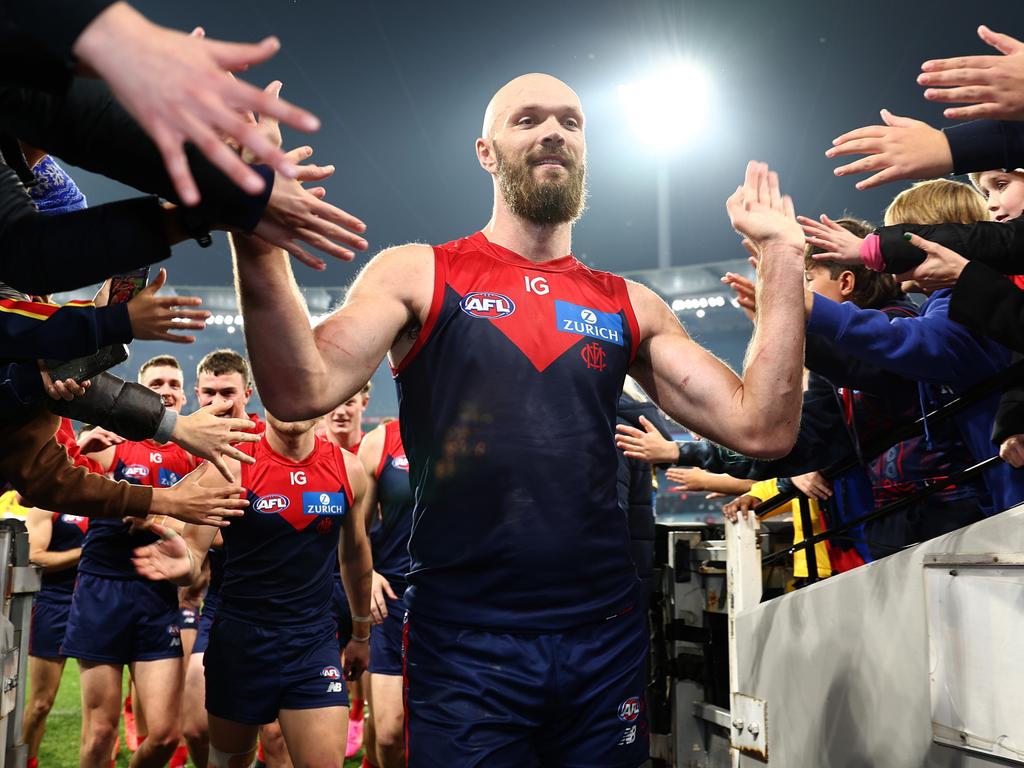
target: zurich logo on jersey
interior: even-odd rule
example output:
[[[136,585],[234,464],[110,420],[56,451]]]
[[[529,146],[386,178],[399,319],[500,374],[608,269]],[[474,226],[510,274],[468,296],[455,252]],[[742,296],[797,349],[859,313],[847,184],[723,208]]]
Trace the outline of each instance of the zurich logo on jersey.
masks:
[[[603,312],[557,299],[555,303],[557,329],[562,332],[582,335],[624,346],[625,342],[624,338],[622,320],[620,314]]]
[[[158,485],[161,487],[169,487],[177,483],[182,478],[178,474],[162,467],[158,469]]]
[[[140,479],[148,477],[149,473],[149,467],[138,464],[125,465],[121,472],[122,477],[126,479]]]
[[[304,515],[317,515],[344,516],[348,510],[348,501],[346,495],[341,492],[303,492],[303,501]]]
[[[280,513],[287,509],[290,504],[288,497],[280,494],[269,494],[256,500],[252,507],[258,512],[269,514]]]
[[[460,303],[461,310],[472,317],[488,319],[497,319],[509,316],[515,312],[517,306],[510,298],[500,293],[488,292],[473,292],[465,296]]]

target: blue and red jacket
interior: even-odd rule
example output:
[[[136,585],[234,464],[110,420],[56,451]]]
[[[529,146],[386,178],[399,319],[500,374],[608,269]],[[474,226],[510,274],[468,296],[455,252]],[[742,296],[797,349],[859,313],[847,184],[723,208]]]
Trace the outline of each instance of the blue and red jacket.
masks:
[[[433,248],[434,288],[430,311],[418,338],[396,370],[402,439],[409,461],[416,502],[410,544],[412,564],[405,599],[410,613],[458,625],[514,631],[556,631],[604,619],[633,605],[639,582],[630,556],[628,524],[617,503],[615,430],[617,401],[640,338],[624,279],[588,268],[571,255],[536,264],[478,234]]]

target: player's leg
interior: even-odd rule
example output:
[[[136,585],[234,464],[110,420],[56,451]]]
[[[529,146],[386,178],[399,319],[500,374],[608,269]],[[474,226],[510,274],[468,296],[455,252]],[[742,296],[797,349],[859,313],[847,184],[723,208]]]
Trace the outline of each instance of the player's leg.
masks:
[[[407,716],[406,760],[408,768],[477,768],[535,768],[540,764],[535,742],[547,704],[546,693],[552,684],[554,643],[549,636],[490,632],[429,622],[412,616],[412,611],[406,616],[404,698]]]
[[[644,674],[648,643],[645,614],[638,609],[559,635],[557,662],[558,697],[565,705],[545,724],[538,741],[544,768],[588,768],[598,764],[604,768],[637,768],[649,760],[649,734],[645,695]]]
[[[45,730],[46,719],[53,705],[59,686],[65,662],[65,658],[57,657],[49,658],[38,656],[29,656],[28,668],[30,692],[24,715],[23,735],[28,751],[28,764],[32,767],[37,759],[39,749]]]
[[[209,742],[207,714],[205,704],[204,652],[193,652],[189,657],[185,678],[182,702],[182,728],[192,761],[197,768],[206,768],[208,760]]]
[[[278,719],[273,722],[260,726],[259,737],[263,761],[268,768],[293,768],[293,762],[291,758]]]
[[[210,768],[251,768],[255,760],[258,726],[254,724],[240,723],[209,714],[209,764]]]
[[[378,768],[405,768],[404,732],[404,709],[402,697],[402,676],[403,672],[402,639],[403,622],[405,611],[400,599],[386,598],[388,613],[382,624],[372,627],[371,640],[369,695],[374,733],[375,753],[369,753]]]
[[[117,736],[121,704],[123,666],[119,664],[98,663],[82,659],[80,663],[81,692],[83,716],[80,761],[81,768],[109,768],[112,753]]]
[[[343,768],[348,720],[348,707],[335,706],[324,708],[310,709],[280,710],[279,717],[282,732],[295,768]]]
[[[370,677],[371,718],[374,725],[376,750],[376,768],[405,768],[404,740],[404,711],[402,697],[402,676],[373,673]]]
[[[131,762],[132,768],[159,768],[167,763],[177,747],[181,734],[180,722],[181,704],[181,659],[173,657],[148,661],[136,661],[131,663],[132,675],[136,685],[137,700],[146,714],[147,736],[139,746]]]

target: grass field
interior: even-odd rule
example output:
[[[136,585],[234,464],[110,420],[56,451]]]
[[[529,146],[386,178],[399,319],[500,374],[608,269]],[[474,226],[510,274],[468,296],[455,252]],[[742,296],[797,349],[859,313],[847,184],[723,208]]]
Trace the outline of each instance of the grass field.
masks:
[[[40,768],[71,768],[78,765],[78,760],[81,720],[81,708],[78,664],[73,660],[69,660],[66,665],[61,684],[54,706],[47,720],[47,730],[41,745],[39,757]],[[124,740],[122,731],[121,748],[116,764],[117,768],[126,768],[129,764],[130,754],[124,746]],[[361,763],[361,754],[345,762],[346,768],[357,768]]]

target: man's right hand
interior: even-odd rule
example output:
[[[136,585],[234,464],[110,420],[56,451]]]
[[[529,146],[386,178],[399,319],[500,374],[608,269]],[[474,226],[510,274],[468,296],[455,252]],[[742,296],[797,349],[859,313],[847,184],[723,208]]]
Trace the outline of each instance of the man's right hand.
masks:
[[[371,615],[374,624],[381,624],[388,615],[387,606],[385,596],[394,600],[398,599],[386,578],[374,570],[372,575],[371,598]]]
[[[1005,462],[1018,469],[1024,466],[1024,434],[1012,436],[1003,441],[1000,447],[999,455]]]
[[[142,576],[153,581],[170,580],[182,585],[191,579],[192,571],[192,563],[188,555],[188,547],[182,536],[170,528],[154,523],[147,530],[160,536],[160,540],[153,544],[135,549],[132,561],[136,571]]]
[[[258,442],[261,436],[245,431],[254,428],[254,423],[247,419],[227,418],[222,415],[230,412],[233,405],[232,400],[208,405],[186,416],[179,416],[170,439],[196,457],[208,460],[216,467],[227,481],[234,482],[235,478],[226,462],[225,457],[252,465],[256,460],[231,445],[238,442]]]
[[[187,523],[225,527],[229,525],[229,518],[242,516],[249,503],[246,499],[236,498],[246,490],[238,485],[221,485],[217,487],[208,487],[200,484],[210,465],[206,462],[181,479],[178,483],[168,488],[155,488],[149,514],[170,516]]]

